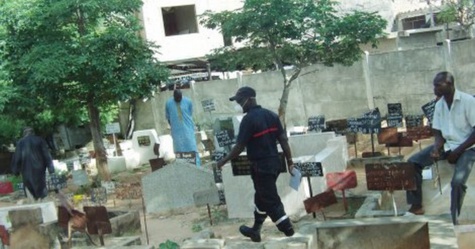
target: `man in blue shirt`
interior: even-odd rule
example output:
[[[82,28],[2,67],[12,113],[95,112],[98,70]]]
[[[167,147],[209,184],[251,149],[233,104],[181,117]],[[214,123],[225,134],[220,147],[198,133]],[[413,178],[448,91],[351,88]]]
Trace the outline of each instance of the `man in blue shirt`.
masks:
[[[289,218],[286,214],[282,203],[277,191],[276,181],[280,173],[281,165],[278,152],[277,141],[279,142],[286,158],[289,172],[292,172],[293,164],[290,147],[288,143],[288,139],[277,114],[264,108],[257,104],[255,91],[250,87],[241,87],[237,92],[229,101],[235,101],[241,106],[246,114],[241,122],[236,143],[228,155],[217,163],[219,169],[228,161],[239,156],[246,146],[248,159],[251,161],[251,177],[253,181],[255,191],[254,200],[255,206],[253,227],[241,226],[240,231],[245,237],[250,237],[253,242],[261,242],[260,231],[265,220],[268,215],[280,231],[281,231],[287,236],[291,236],[295,233]]]
[[[200,167],[200,159],[197,148],[195,133],[195,125],[193,119],[193,106],[192,101],[188,98],[182,96],[181,90],[178,89],[174,90],[173,98],[170,98],[166,103],[166,117],[169,124],[171,128],[171,134],[173,141],[174,151],[175,153],[182,152],[195,152],[196,156],[196,165]]]

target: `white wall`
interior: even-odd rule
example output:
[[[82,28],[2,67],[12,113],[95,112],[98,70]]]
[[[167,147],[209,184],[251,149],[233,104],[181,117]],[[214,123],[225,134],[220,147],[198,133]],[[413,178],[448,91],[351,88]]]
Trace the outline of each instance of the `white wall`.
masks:
[[[155,43],[160,46],[159,52],[156,56],[160,61],[164,62],[182,60],[203,57],[214,49],[224,46],[222,34],[215,30],[209,30],[199,24],[199,15],[203,14],[206,10],[211,9],[215,11],[238,9],[242,4],[240,0],[165,0],[161,1],[153,0],[144,0],[144,4],[142,8],[142,14],[145,38]],[[171,36],[165,36],[165,32],[162,15],[162,7],[181,6],[184,5],[195,5],[195,9],[197,17],[198,33],[187,34]]]

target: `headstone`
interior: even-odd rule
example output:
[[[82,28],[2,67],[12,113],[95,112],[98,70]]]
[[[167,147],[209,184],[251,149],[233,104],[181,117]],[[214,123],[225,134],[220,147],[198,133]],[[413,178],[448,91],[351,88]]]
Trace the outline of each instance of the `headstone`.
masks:
[[[117,122],[113,123],[106,124],[106,134],[115,134],[120,133],[120,124]]]
[[[385,163],[365,164],[365,171],[367,182],[367,189],[370,190],[390,191],[399,190],[416,190],[415,179],[415,172],[414,165],[410,163],[402,162],[395,162],[393,163]]]
[[[253,164],[249,160],[246,154],[243,154],[231,160],[231,165],[233,170],[233,174],[236,176],[243,175],[251,175],[251,164]],[[281,168],[280,172],[286,172],[287,170],[285,157],[283,153],[279,153],[279,155],[281,162]]]
[[[331,139],[335,138],[336,134],[333,132],[324,132],[320,133],[308,133],[303,135],[297,136],[293,136],[289,137],[289,143],[292,152],[292,156],[295,157],[315,155],[321,151],[327,146],[327,142]]]
[[[177,161],[178,160],[182,160],[188,163],[196,165],[196,152],[195,152],[191,151],[193,152],[177,152],[175,153]]]
[[[325,117],[324,115],[320,115],[318,116],[310,117],[308,120],[308,131],[311,131],[320,132],[325,129]]]
[[[433,116],[435,108],[436,100],[433,100],[423,105],[421,108],[424,114],[428,120],[430,125],[431,123],[432,125]]]
[[[332,131],[338,134],[343,134],[348,127],[348,123],[347,119],[338,119],[340,120],[336,120],[326,121],[325,127],[326,125],[325,131]]]
[[[402,127],[402,120],[403,118],[402,107],[401,103],[389,103],[387,104],[388,110],[388,114],[387,119],[388,127]]]
[[[363,132],[363,128],[364,118],[360,117],[356,117],[358,118],[348,118],[347,120],[348,124],[348,128],[349,132],[356,133],[361,133]]]
[[[148,130],[144,130],[134,131],[132,139],[132,149],[139,154],[140,162],[138,166],[140,166],[144,164],[148,164],[150,159],[157,158],[153,151],[153,146],[154,148],[155,143],[160,143],[163,148],[165,143],[159,141],[156,131],[153,129]]]
[[[43,219],[41,209],[37,207],[36,208],[11,210],[8,212],[8,216],[11,222],[13,229],[18,228],[24,225],[30,224],[37,225],[43,223]]]
[[[147,213],[152,213],[156,212],[169,211],[178,208],[186,208],[194,206],[193,194],[197,191],[209,189],[217,186],[214,180],[213,173],[205,168],[201,168],[182,162],[176,161],[159,170],[146,175],[142,177],[142,189]]]
[[[367,134],[375,133],[379,133],[381,128],[381,115],[378,108],[374,108],[376,109],[371,110],[368,112],[363,114],[363,127],[362,133]]]
[[[413,145],[413,140],[409,137],[407,136],[407,132],[399,132],[398,135],[398,142],[396,143],[388,143],[387,142],[386,147],[412,147]]]
[[[85,170],[74,170],[73,172],[72,170],[73,183],[74,185],[81,186],[89,184],[89,181],[88,176]]]
[[[233,144],[233,137],[234,137],[229,130],[223,130],[216,132],[216,134],[215,135],[219,146],[222,147],[228,146]]]
[[[101,186],[106,189],[106,193],[108,194],[111,194],[115,192],[115,183],[112,181],[101,181]]]
[[[409,139],[417,141],[422,139],[426,139],[431,137],[433,136],[431,127],[425,126],[421,126],[419,127],[415,127],[407,128],[406,133],[406,137]]]
[[[201,103],[204,111],[207,112],[215,111],[215,107],[214,100],[212,99],[205,99],[207,100],[202,100]]]
[[[40,208],[41,210],[41,214],[43,223],[57,222],[57,211],[54,202],[42,202],[44,203],[40,203],[21,205],[17,205],[4,207],[0,207],[0,224],[4,225],[6,229],[10,229],[12,225],[11,220],[9,217],[9,211],[13,210],[26,209],[33,209]]]
[[[406,127],[406,128],[419,127],[423,126],[423,115],[408,115],[405,117]]]
[[[46,178],[47,189],[51,191],[52,190],[59,190],[65,188],[67,185],[67,179],[65,175],[51,174]]]
[[[298,163],[294,163],[294,166],[299,169],[302,174],[302,176],[314,176],[312,177],[319,176],[323,176],[323,171],[322,166],[320,162],[305,162],[301,163],[297,162]]]
[[[378,135],[378,143],[381,144],[394,144],[398,142],[398,135],[397,128],[395,127],[388,127],[386,128],[381,128],[381,132]]]
[[[309,198],[307,198],[304,202],[305,209],[307,213],[311,213],[314,212],[319,211],[324,208],[334,204],[338,202],[337,201],[335,194],[333,190],[329,191],[326,191]]]

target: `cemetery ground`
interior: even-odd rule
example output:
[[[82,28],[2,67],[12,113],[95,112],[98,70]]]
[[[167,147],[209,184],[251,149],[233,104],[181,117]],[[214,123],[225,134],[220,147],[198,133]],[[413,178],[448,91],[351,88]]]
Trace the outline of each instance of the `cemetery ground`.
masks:
[[[227,219],[226,205],[211,206],[208,214],[207,206],[178,209],[162,213],[144,214],[144,208],[142,202],[140,184],[142,176],[151,172],[150,165],[144,165],[140,168],[126,171],[114,175],[113,180],[124,187],[116,188],[115,194],[109,194],[105,205],[108,210],[138,211],[140,214],[141,232],[124,230],[121,236],[128,236],[133,235],[140,236],[143,245],[151,245],[158,249],[161,243],[171,241],[181,245],[186,240],[194,238],[224,238],[229,241],[249,240],[241,235],[238,230],[241,224],[252,225],[253,219]],[[364,200],[367,193],[364,167],[349,162],[347,169],[356,171],[359,186],[353,189],[345,190],[349,209],[345,211],[340,192],[337,190],[338,203],[325,208],[322,212],[316,212],[315,219],[311,213],[301,217],[290,217],[297,231],[301,225],[317,221],[341,219],[352,219]],[[348,145],[348,152],[351,158],[361,158],[362,152],[372,152],[372,147],[369,135],[360,135],[356,146],[357,152],[354,145]],[[263,241],[273,238],[284,237],[268,218],[262,228],[262,237]],[[426,206],[426,215],[438,215],[447,213],[448,200],[443,198],[442,205]],[[395,191],[394,196],[399,210],[407,210],[408,206],[405,201],[405,191]],[[14,205],[25,199],[21,197],[13,198],[0,198],[0,207]],[[419,146],[416,142],[414,146],[400,148],[401,155],[408,156],[419,150]],[[383,145],[378,145],[375,140],[375,151],[387,155],[389,150]],[[389,154],[394,156],[399,154],[399,148],[391,148]],[[420,147],[423,147],[431,143],[431,139],[422,140]],[[64,189],[65,193],[75,191],[68,182],[68,187]],[[212,167],[210,162],[204,159],[204,167]],[[387,203],[391,203],[389,195],[383,196]],[[106,235],[105,240],[106,246],[111,237]],[[392,210],[392,205],[386,205],[387,210]],[[49,198],[54,199],[55,195],[52,191]],[[98,241],[97,236],[93,236],[94,241]],[[438,191],[434,186],[432,192]],[[209,214],[211,215],[212,224],[211,226]],[[78,209],[83,210],[79,203]],[[446,184],[449,179],[444,179]],[[432,186],[431,183],[425,185]]]

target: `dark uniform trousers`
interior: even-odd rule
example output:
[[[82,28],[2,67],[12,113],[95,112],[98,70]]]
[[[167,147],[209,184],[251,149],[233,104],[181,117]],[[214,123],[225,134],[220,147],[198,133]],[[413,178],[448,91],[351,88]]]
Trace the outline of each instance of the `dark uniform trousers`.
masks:
[[[253,182],[255,191],[254,202],[256,206],[254,213],[256,224],[262,224],[268,215],[274,223],[275,223],[279,230],[284,231],[292,227],[289,219],[285,212],[284,207],[278,194],[276,185],[276,181],[280,173],[281,165],[281,160],[277,157],[276,157],[266,159],[252,162],[251,175]]]

